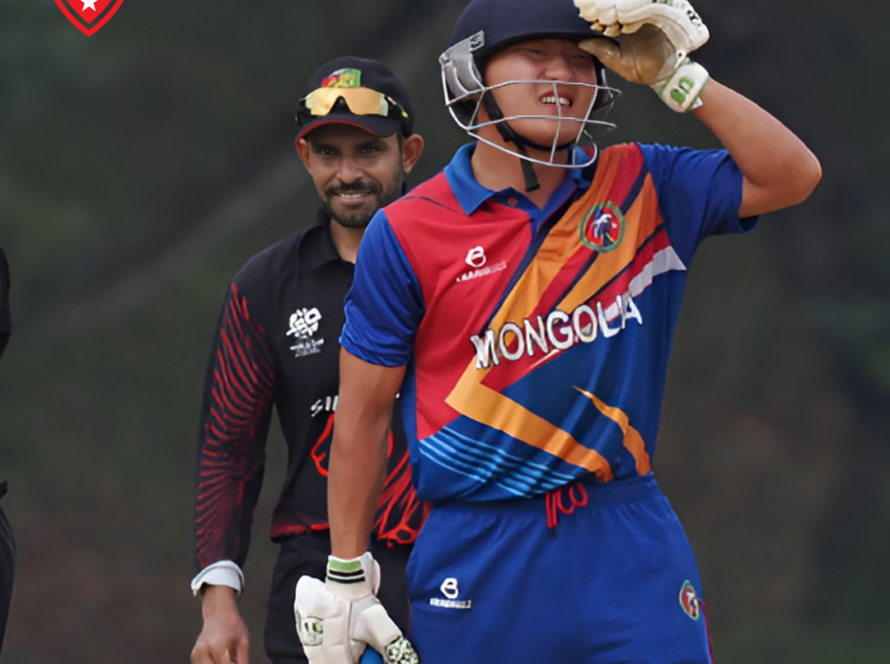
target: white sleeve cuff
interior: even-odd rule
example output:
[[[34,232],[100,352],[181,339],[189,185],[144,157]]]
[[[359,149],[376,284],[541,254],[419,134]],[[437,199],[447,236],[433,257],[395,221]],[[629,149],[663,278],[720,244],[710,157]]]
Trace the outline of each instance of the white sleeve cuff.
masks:
[[[240,595],[244,584],[244,576],[240,567],[232,561],[226,560],[222,560],[208,566],[199,572],[194,578],[191,583],[191,587],[193,595],[197,596],[203,585],[219,585],[231,587]]]

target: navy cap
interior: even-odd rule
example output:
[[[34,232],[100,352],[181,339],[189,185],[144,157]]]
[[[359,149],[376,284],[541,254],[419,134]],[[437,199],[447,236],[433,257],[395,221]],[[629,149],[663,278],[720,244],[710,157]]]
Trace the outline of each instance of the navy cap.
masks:
[[[297,121],[299,128],[298,140],[305,137],[309,132],[319,127],[332,124],[344,124],[358,127],[374,135],[384,137],[393,135],[401,131],[404,136],[410,136],[413,132],[413,109],[406,88],[390,69],[378,60],[348,56],[342,56],[325,63],[314,72],[305,85],[300,99],[302,100],[313,91],[325,87],[334,87],[339,77],[349,77],[354,79],[354,85],[370,89],[385,95],[397,104],[407,115],[399,118],[374,115],[360,115],[352,113],[342,99],[326,116],[312,116],[299,112],[300,106],[298,105]]]

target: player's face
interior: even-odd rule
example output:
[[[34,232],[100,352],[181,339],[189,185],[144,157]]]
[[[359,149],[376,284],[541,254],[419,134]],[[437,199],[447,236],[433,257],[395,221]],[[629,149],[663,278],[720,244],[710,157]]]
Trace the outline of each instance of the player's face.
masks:
[[[347,228],[364,228],[378,209],[394,201],[401,195],[404,175],[402,153],[398,136],[382,137],[375,136],[357,127],[337,124],[321,127],[311,132],[305,140],[301,140],[297,147],[331,218]]]
[[[515,131],[533,142],[543,145],[551,145],[558,132],[558,145],[575,141],[581,127],[579,122],[556,122],[560,115],[581,120],[586,118],[594,98],[595,89],[576,84],[596,85],[597,81],[593,56],[571,42],[558,39],[538,39],[509,46],[495,53],[488,61],[485,68],[485,82],[490,86],[521,80],[552,81],[560,83],[525,83],[506,85],[492,91],[499,107]],[[555,120],[541,119],[509,120],[511,116],[522,115],[546,116]]]

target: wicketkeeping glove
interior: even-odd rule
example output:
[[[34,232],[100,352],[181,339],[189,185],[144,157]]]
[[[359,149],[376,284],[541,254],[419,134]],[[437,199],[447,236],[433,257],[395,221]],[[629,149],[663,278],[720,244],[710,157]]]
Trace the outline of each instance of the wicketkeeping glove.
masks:
[[[375,596],[380,580],[379,566],[369,552],[359,558],[348,561],[329,556],[325,582],[304,575],[297,583],[294,609],[297,631],[310,664],[356,664],[361,658],[367,644],[382,654],[385,664],[419,664],[419,659],[411,644],[403,635]]]
[[[629,81],[649,85],[672,110],[683,112],[702,105],[699,97],[709,77],[705,68],[689,59],[687,54],[703,45],[709,39],[709,31],[687,0],[573,0],[583,18],[591,23],[592,28],[612,39],[597,38],[583,41],[578,45],[595,56],[607,67]]]

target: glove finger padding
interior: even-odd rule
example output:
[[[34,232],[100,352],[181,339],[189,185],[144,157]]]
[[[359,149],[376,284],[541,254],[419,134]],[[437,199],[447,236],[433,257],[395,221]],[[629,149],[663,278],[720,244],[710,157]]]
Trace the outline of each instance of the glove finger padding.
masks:
[[[643,25],[650,24],[656,26],[663,32],[675,51],[676,60],[674,66],[685,58],[691,52],[702,46],[709,38],[709,32],[702,19],[687,0],[573,0],[582,18],[591,23],[593,28],[610,37],[638,32]]]
[[[644,25],[632,35],[622,35],[617,38],[617,42],[610,39],[594,38],[580,42],[579,46],[599,59],[604,66],[631,82],[652,86],[664,81],[669,77],[679,63],[674,49],[664,32],[654,25]]]
[[[386,664],[419,664],[419,659],[415,651],[375,596],[381,577],[379,565],[368,552],[359,558],[346,560],[329,557],[325,583],[315,578],[304,576],[297,583],[294,609],[298,634],[310,664],[357,664],[368,644],[382,655]]]
[[[312,664],[355,664],[361,656],[362,648],[356,656],[349,639],[350,603],[330,591],[323,582],[312,577],[302,576],[296,586],[294,607],[297,632],[308,660]]]
[[[364,647],[364,643],[369,645],[383,656],[385,664],[419,664],[419,658],[410,642],[404,638],[401,631],[388,614],[377,598],[370,596],[352,603],[352,612],[349,631],[350,643]]]
[[[668,107],[677,112],[684,112],[701,106],[700,96],[709,79],[707,71],[701,66],[689,60],[687,54],[705,43],[710,38],[707,28],[687,0],[574,0],[583,18],[591,22],[592,29],[606,35],[580,42],[580,46],[595,56],[607,67],[629,81],[651,86]]]

